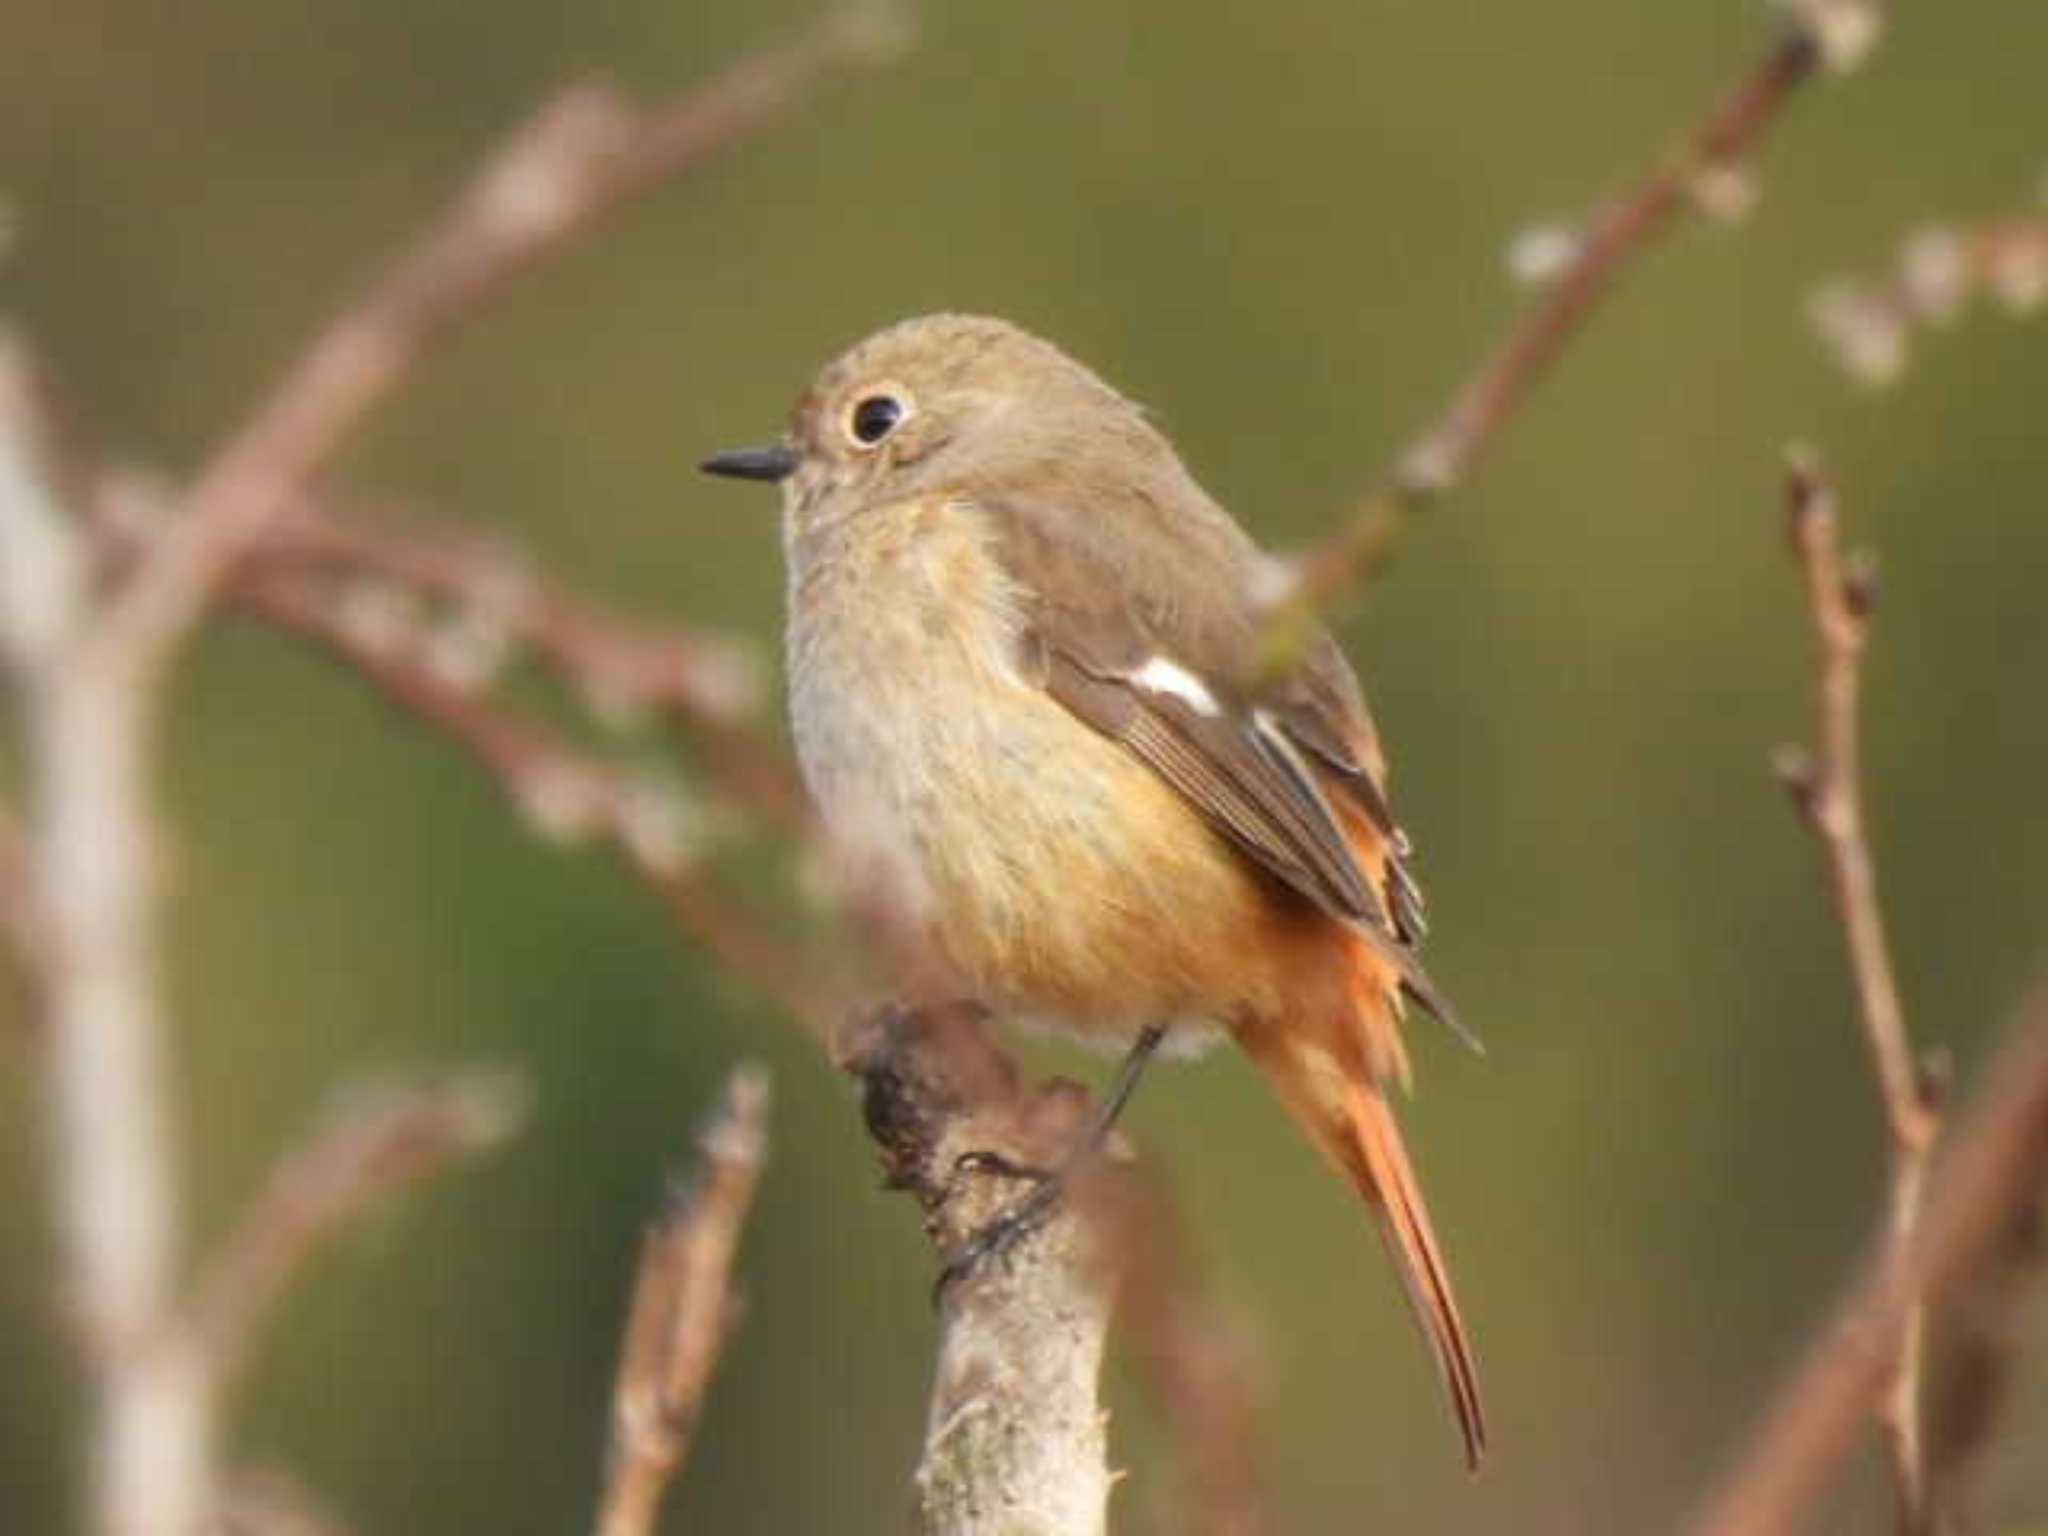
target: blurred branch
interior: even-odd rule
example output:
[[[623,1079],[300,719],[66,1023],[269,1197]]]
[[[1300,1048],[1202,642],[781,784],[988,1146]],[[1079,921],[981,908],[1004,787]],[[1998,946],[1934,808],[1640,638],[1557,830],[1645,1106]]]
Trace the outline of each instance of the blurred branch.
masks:
[[[1060,1200],[1037,1229],[943,1286],[939,1299],[939,1346],[923,1451],[915,1479],[919,1529],[929,1536],[1102,1536],[1111,1481],[1097,1384],[1111,1308],[1108,1279],[1090,1228],[1085,1198]],[[940,1256],[949,1259],[1030,1185],[1002,1170],[1051,1166],[1075,1136],[1087,1099],[1072,1083],[1024,1090],[1010,1061],[988,1040],[979,1010],[958,1008],[914,1014],[890,1008],[848,1027],[841,1064],[862,1082],[868,1130],[881,1150],[888,1183],[916,1197]]]
[[[607,1477],[596,1526],[597,1536],[646,1536],[654,1530],[662,1498],[688,1453],[708,1386],[740,1309],[732,1288],[732,1271],[740,1234],[752,1204],[765,1152],[768,1081],[759,1069],[741,1069],[730,1077],[719,1110],[699,1139],[704,1166],[695,1187],[674,1197],[647,1237],[640,1260],[614,1391]]]
[[[222,1498],[210,1536],[348,1536],[348,1526],[292,1476],[272,1467],[245,1471],[232,1477]]]
[[[1089,1213],[1105,1241],[1117,1290],[1117,1321],[1163,1418],[1174,1447],[1177,1486],[1159,1529],[1191,1536],[1262,1536],[1277,1529],[1268,1497],[1258,1399],[1241,1334],[1204,1294],[1168,1191],[1148,1169],[1136,1168],[1120,1179],[1096,1181],[1097,1208]]]
[[[893,59],[909,38],[907,16],[882,0],[838,0],[793,38],[738,61],[674,103],[643,113],[607,85],[585,84],[565,91],[513,134],[444,213],[367,293],[312,342],[243,425],[212,457],[185,498],[183,514],[113,606],[99,643],[105,667],[147,674],[163,660],[195,621],[228,572],[316,481],[368,415],[396,390],[424,354],[499,292],[510,279],[585,233],[627,202],[732,145],[813,93],[829,72]]]
[[[1285,669],[1300,654],[1318,614],[1384,564],[1407,525],[1437,497],[1461,484],[1630,264],[1673,228],[1687,207],[1741,204],[1724,191],[1795,92],[1824,62],[1846,70],[1874,37],[1875,11],[1869,0],[1799,0],[1790,24],[1769,51],[1644,182],[1596,214],[1549,277],[1546,292],[1457,391],[1442,416],[1403,449],[1387,482],[1352,512],[1339,530],[1307,553],[1276,596],[1258,666],[1262,673]]]
[[[1941,1114],[1932,1080],[1915,1061],[1885,934],[1863,809],[1858,737],[1861,666],[1876,598],[1875,567],[1867,557],[1842,556],[1833,489],[1809,455],[1793,452],[1787,480],[1790,537],[1805,577],[1815,648],[1817,754],[1787,748],[1778,753],[1778,770],[1805,822],[1822,845],[1858,996],[1861,1022],[1889,1132],[1889,1243],[1896,1254],[1906,1252],[1921,1217],[1928,1160],[1940,1132]],[[1925,1326],[1925,1307],[1913,1304],[1904,1315],[1890,1387],[1879,1410],[1903,1536],[1920,1536],[1931,1528],[1920,1424]]]
[[[829,1032],[832,1003],[811,975],[816,969],[692,873],[688,838],[677,809],[660,790],[628,783],[607,766],[573,751],[539,726],[495,708],[408,653],[405,639],[351,623],[344,610],[304,582],[254,573],[237,579],[232,595],[239,608],[319,646],[354,669],[397,706],[461,749],[479,765],[533,827],[556,842],[601,838],[657,897],[680,927],[725,964],[817,1033]]]
[[[737,641],[669,626],[656,630],[634,628],[551,587],[516,556],[495,542],[443,532],[398,532],[359,520],[344,521],[322,510],[286,519],[258,549],[264,568],[293,569],[308,565],[381,578],[405,589],[456,605],[501,642],[528,646],[601,713],[653,709],[671,715],[705,747],[715,780],[734,800],[794,834],[807,837],[814,831],[809,810],[783,758],[750,727],[759,710],[762,685],[757,662]]]
[[[1985,1529],[1975,1505],[2000,1417],[2011,1397],[2021,1347],[2020,1320],[2022,1304],[2031,1285],[2039,1283],[2048,1254],[2048,1214],[2038,1202],[2015,1211],[1973,1285],[1958,1292],[1947,1313],[1948,1357],[1942,1385],[1927,1402],[1927,1494],[1937,1529],[1945,1533]]]
[[[2015,316],[2030,313],[2048,301],[2048,216],[2003,219],[1973,228],[1938,225],[1917,230],[1901,246],[1894,276],[1872,281],[1839,280],[1826,285],[1813,295],[1808,308],[1813,326],[1853,378],[1872,387],[1889,384],[1903,374],[1915,330],[1953,325],[1973,296],[1989,294]]]
[[[1691,1528],[1696,1536],[1787,1536],[1801,1528],[1810,1505],[1823,1491],[1895,1381],[1900,1336],[1915,1307],[1940,1308],[1950,1297],[1969,1294],[2008,1246],[2013,1223],[2023,1211],[2037,1208],[2048,1180],[2048,986],[2043,986],[2025,1005],[2013,1038],[1984,1075],[1988,1087],[1948,1139],[1945,1161],[1931,1185],[1923,1219],[1903,1254],[1886,1232],[1859,1281],[1753,1432],[1738,1465]]]
[[[500,1077],[473,1074],[436,1087],[407,1087],[370,1096],[350,1105],[312,1139],[278,1159],[265,1185],[201,1275],[185,1319],[218,1384],[231,1376],[245,1357],[260,1325],[311,1254],[379,1198],[397,1189],[429,1180],[459,1162],[499,1145],[514,1131],[521,1112],[519,1086]]]
[[[22,979],[33,985],[47,961],[47,935],[36,911],[28,847],[18,823],[9,815],[0,811],[0,944],[12,953]]]
[[[676,103],[643,114],[603,85],[570,89],[514,134],[453,204],[369,292],[314,340],[240,429],[207,461],[175,519],[105,602],[94,601],[86,536],[58,488],[48,418],[23,347],[0,332],[0,645],[17,677],[33,790],[30,906],[48,939],[43,995],[51,1062],[52,1178],[65,1247],[63,1293],[79,1315],[93,1397],[87,1527],[101,1536],[195,1536],[215,1515],[215,1377],[208,1341],[232,1351],[306,1248],[376,1179],[368,1171],[293,1163],[228,1249],[199,1306],[199,1327],[179,1327],[170,1288],[181,1224],[158,985],[154,840],[148,779],[158,675],[217,591],[270,529],[309,493],[368,415],[395,391],[423,355],[520,273],[666,177],[701,162],[812,93],[830,71],[892,57],[907,39],[906,18],[885,0],[841,0],[793,39],[741,61]],[[570,773],[516,779],[538,818],[594,813],[675,913],[757,978],[793,997],[798,976],[683,874],[673,816],[570,764]],[[429,673],[382,667],[360,646],[355,659],[387,688],[510,774],[537,759]],[[292,593],[265,593],[273,612],[292,609]]]
[[[146,780],[146,702],[132,672],[110,667],[93,644],[89,560],[70,508],[62,504],[52,421],[24,343],[0,332],[0,639],[16,677],[32,783],[31,844],[32,903],[43,924],[48,960],[39,977],[50,1071],[51,1176],[63,1245],[62,1293],[80,1325],[93,1404],[86,1528],[103,1536],[195,1536],[212,1505],[212,1402],[204,1363],[171,1326],[171,1277],[180,1223],[157,981],[152,820]]]

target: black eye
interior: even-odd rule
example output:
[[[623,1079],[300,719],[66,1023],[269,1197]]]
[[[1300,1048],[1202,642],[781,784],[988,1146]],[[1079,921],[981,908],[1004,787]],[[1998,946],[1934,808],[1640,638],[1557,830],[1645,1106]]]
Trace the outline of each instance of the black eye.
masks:
[[[898,399],[885,393],[865,397],[855,406],[850,419],[851,434],[863,445],[877,444],[899,423],[905,414],[905,408]]]

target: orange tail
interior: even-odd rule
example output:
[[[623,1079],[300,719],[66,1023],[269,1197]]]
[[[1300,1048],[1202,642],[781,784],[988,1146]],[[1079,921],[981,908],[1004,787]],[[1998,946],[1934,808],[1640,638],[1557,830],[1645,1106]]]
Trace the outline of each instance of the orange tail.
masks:
[[[1362,1066],[1345,1067],[1325,1050],[1271,1024],[1241,1029],[1239,1038],[1270,1075],[1291,1111],[1310,1137],[1349,1178],[1371,1208],[1420,1327],[1433,1348],[1462,1437],[1468,1466],[1477,1469],[1486,1448],[1487,1432],[1475,1361],[1443,1256],[1393,1112],[1380,1086]]]
[[[1371,1207],[1418,1321],[1432,1344],[1462,1436],[1468,1466],[1476,1470],[1486,1449],[1486,1422],[1473,1352],[1456,1301],[1449,1273],[1394,1115],[1380,1087],[1355,1083],[1349,1085],[1350,1128],[1359,1166],[1345,1165]]]

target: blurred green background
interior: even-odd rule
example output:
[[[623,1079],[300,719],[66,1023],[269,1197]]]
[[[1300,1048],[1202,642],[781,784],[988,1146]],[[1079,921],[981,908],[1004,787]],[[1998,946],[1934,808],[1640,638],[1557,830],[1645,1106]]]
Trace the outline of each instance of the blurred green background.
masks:
[[[1368,1225],[1228,1054],[1154,1077],[1131,1121],[1178,1191],[1215,1289],[1255,1343],[1285,1529],[1664,1530],[1706,1483],[1849,1270],[1880,1204],[1880,1134],[1817,859],[1766,772],[1769,746],[1807,733],[1805,630],[1780,531],[1779,447],[1799,435],[1827,451],[1856,537],[1883,551],[1886,605],[1871,665],[1869,769],[1891,921],[1916,1031],[1974,1075],[2048,940],[2044,621],[2047,362],[2040,329],[1975,312],[1880,396],[1845,381],[1801,319],[1822,278],[1883,267],[1912,226],[2023,207],[2048,156],[2039,80],[2048,13],[2036,0],[1905,7],[1866,73],[1813,87],[1784,123],[1747,223],[1693,229],[1634,274],[1483,470],[1343,626],[1388,738],[1435,918],[1431,967],[1492,1046],[1483,1061],[1423,1028],[1411,1130],[1481,1348],[1499,1456],[1471,1483]],[[697,477],[701,452],[769,434],[816,363],[879,323],[944,306],[997,312],[1047,333],[1154,408],[1211,489],[1271,544],[1313,539],[1525,303],[1501,260],[1512,234],[1625,186],[1765,44],[1765,4],[1266,2],[1255,9],[1142,0],[934,7],[921,52],[826,95],[535,274],[424,369],[345,466],[349,484],[513,536],[562,581],[628,611],[735,631],[772,657],[781,601],[771,498]],[[768,1006],[713,972],[601,855],[561,853],[523,834],[476,774],[329,664],[270,634],[222,622],[178,682],[162,785],[176,828],[172,950],[193,1225],[213,1232],[344,1081],[488,1058],[532,1073],[534,1123],[511,1151],[400,1206],[319,1264],[282,1315],[235,1414],[236,1459],[289,1465],[368,1532],[575,1529],[593,1497],[615,1339],[640,1226],[728,1065],[761,1057],[777,1075],[774,1160],[742,1264],[750,1302],[669,1529],[856,1532],[901,1530],[930,1354],[929,1256],[905,1202],[881,1193],[848,1087]],[[34,330],[97,441],[184,471],[507,128],[561,81],[594,68],[666,92],[808,12],[805,4],[154,3],[69,0],[15,8],[0,69],[0,186],[13,212],[4,306]],[[59,1338],[32,1035],[4,1028],[0,1054],[0,1530],[61,1531],[73,1523],[79,1395]],[[1991,1508],[2011,1520],[2048,1513],[2048,1354],[2036,1354],[1991,1474]],[[1151,1410],[1121,1377],[1115,1431],[1127,1525],[1152,1511],[1163,1479]],[[1867,1530],[1882,1493],[1867,1455],[1831,1518]]]

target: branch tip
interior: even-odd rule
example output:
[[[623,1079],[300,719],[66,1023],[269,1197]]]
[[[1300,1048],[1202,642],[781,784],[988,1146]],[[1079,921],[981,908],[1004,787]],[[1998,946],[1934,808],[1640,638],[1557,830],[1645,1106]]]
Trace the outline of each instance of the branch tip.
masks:
[[[638,1263],[614,1388],[606,1477],[595,1528],[599,1536],[645,1536],[654,1529],[664,1495],[686,1458],[724,1346],[738,1326],[741,1310],[732,1279],[740,1238],[754,1200],[764,1155],[770,1083],[764,1069],[747,1064],[731,1072],[719,1103],[698,1136],[702,1164],[688,1187],[672,1178],[660,1212],[647,1231]]]

